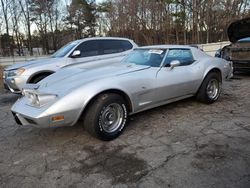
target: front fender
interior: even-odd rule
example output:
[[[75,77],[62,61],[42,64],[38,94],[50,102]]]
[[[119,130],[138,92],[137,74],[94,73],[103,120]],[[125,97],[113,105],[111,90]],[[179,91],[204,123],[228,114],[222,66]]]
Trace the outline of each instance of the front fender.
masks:
[[[99,82],[86,84],[78,88],[72,90],[72,91],[65,95],[60,97],[60,99],[47,109],[46,112],[48,114],[52,114],[59,113],[63,108],[63,111],[74,111],[75,113],[72,118],[74,118],[74,122],[72,125],[76,123],[86,108],[90,101],[100,94],[104,92],[118,91],[124,93],[129,99],[131,103],[131,107],[133,111],[133,106],[132,102],[130,93],[129,92],[115,84],[107,86],[107,84],[103,84],[103,82],[101,81],[97,81]]]

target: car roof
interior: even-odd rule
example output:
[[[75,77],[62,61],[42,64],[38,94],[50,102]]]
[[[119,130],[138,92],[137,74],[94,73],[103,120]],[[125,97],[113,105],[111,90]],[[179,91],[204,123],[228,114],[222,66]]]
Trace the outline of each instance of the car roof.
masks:
[[[134,41],[132,40],[127,38],[119,37],[87,37],[89,38],[85,38],[76,40],[77,41],[82,42],[90,40],[123,40]]]
[[[136,48],[138,49],[144,49],[155,48],[166,49],[173,48],[177,48],[182,49],[183,48],[188,49],[192,49],[196,47],[192,47],[188,45],[151,45],[149,46],[144,46]]]

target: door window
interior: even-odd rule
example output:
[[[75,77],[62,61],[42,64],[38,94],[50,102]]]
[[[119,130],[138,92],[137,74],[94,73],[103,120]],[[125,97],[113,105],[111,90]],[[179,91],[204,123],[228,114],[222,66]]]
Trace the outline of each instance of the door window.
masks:
[[[80,50],[81,54],[80,57],[85,57],[101,55],[117,53],[119,53],[133,48],[133,46],[129,41],[123,40],[115,40],[109,39],[107,40],[94,40],[86,41],[80,44],[75,50]]]
[[[99,40],[89,40],[91,41],[86,41],[80,44],[76,49],[76,50],[80,50],[81,52],[80,58],[81,57],[85,57],[94,56],[101,55],[100,45],[99,44]]]
[[[169,49],[167,56],[164,63],[165,66],[170,66],[170,63],[175,60],[176,60],[180,61],[181,65],[179,66],[186,66],[191,64],[195,61],[193,57],[192,53],[190,49]]]

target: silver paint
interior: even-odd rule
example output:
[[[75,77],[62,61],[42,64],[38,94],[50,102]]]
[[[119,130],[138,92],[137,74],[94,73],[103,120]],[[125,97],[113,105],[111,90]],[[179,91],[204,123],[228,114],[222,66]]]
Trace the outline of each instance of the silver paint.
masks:
[[[198,90],[207,73],[213,69],[219,70],[222,74],[223,80],[232,76],[232,63],[222,59],[212,57],[197,49],[189,46],[169,45],[156,46],[140,47],[145,49],[158,48],[164,49],[175,48],[190,49],[196,61],[190,65],[186,66],[177,66],[173,68],[160,66],[161,67],[154,67],[132,64],[118,63],[94,69],[86,69],[80,65],[69,67],[61,70],[39,82],[39,87],[35,92],[43,94],[44,93],[58,95],[55,100],[41,107],[30,106],[27,98],[23,97],[16,102],[12,107],[12,111],[17,114],[21,122],[25,125],[31,124],[23,120],[23,117],[27,117],[37,123],[33,125],[39,127],[60,126],[72,126],[77,122],[86,107],[93,98],[99,94],[105,92],[118,92],[123,94],[129,101],[131,107],[128,113],[132,114],[152,108],[189,97],[194,96]],[[58,122],[52,122],[51,118],[57,115],[63,115],[66,120]]]
[[[79,43],[72,49],[63,57],[54,58],[52,57],[39,59],[37,60],[28,61],[24,63],[17,63],[11,66],[5,68],[3,78],[5,83],[11,92],[16,93],[20,93],[25,84],[28,83],[31,78],[36,75],[43,72],[48,72],[53,73],[62,68],[65,67],[77,64],[82,64],[81,66],[85,68],[93,68],[103,66],[114,63],[118,62],[132,50],[125,51],[120,53],[109,54],[87,57],[72,58],[68,56],[81,44],[86,41],[95,40],[113,39],[124,40],[129,41],[134,47],[138,46],[131,40],[125,38],[113,37],[94,37],[92,38],[87,38],[75,41]],[[24,68],[25,70],[21,75],[17,76],[7,76],[9,72],[20,68]]]

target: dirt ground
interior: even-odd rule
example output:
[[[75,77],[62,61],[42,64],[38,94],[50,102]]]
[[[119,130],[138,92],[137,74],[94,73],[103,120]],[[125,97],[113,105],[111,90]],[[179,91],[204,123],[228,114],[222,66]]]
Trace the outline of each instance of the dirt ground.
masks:
[[[3,91],[2,85],[0,91],[0,187],[112,187],[155,187],[188,187],[192,188],[209,187],[215,187],[250,188],[250,75],[239,75],[234,79],[225,83],[223,92],[218,102],[211,105],[205,105],[198,102],[193,98],[150,110],[130,117],[130,122],[123,134],[115,140],[110,142],[103,142],[92,137],[83,129],[81,124],[72,127],[41,129],[30,127],[20,127],[15,123],[10,111],[11,105],[17,100],[18,96]]]

